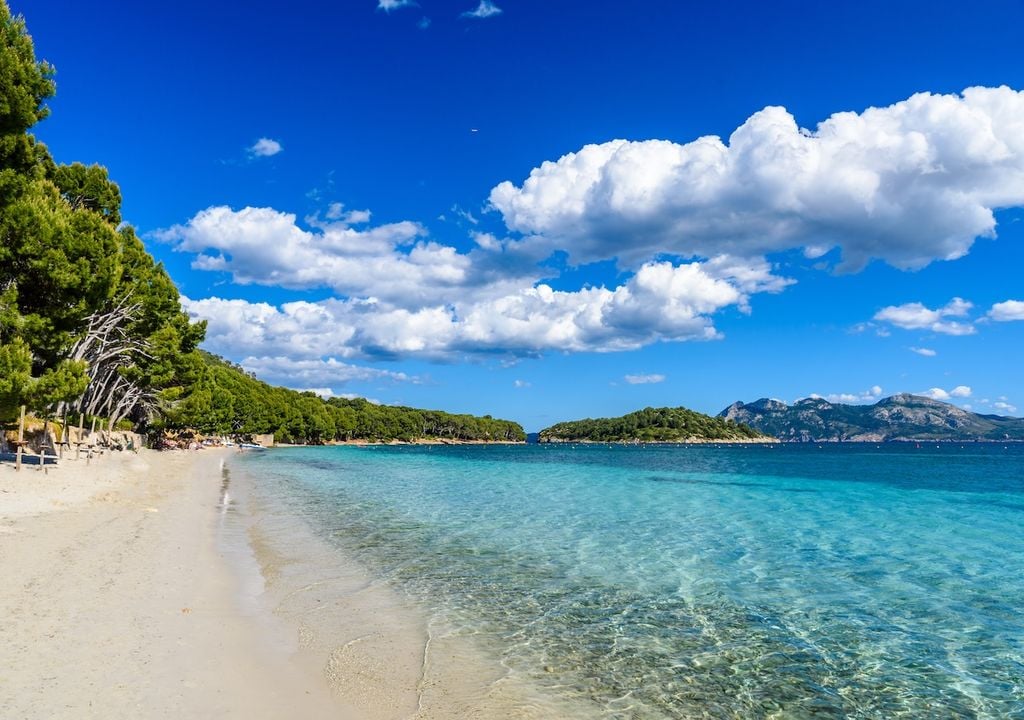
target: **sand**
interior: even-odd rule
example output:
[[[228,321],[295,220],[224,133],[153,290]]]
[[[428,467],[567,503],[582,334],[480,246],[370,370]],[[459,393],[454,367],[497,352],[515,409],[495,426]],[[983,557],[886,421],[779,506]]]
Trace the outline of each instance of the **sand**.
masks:
[[[91,461],[71,461],[45,473],[30,467],[16,473],[8,464],[0,466],[0,712],[4,718],[191,718],[354,717],[354,713],[332,697],[322,676],[311,674],[294,661],[295,642],[285,623],[245,602],[247,585],[218,546],[217,531],[222,451],[123,454]]]

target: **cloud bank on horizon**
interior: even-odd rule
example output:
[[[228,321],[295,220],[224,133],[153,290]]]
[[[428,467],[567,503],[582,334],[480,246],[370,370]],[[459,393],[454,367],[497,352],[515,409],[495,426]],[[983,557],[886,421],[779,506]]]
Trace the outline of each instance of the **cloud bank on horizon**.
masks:
[[[185,299],[187,311],[210,322],[207,345],[215,352],[258,353],[282,362],[328,364],[339,358],[419,356],[438,360],[468,354],[538,355],[545,352],[621,351],[657,342],[720,339],[713,316],[729,308],[749,314],[753,295],[781,292],[794,281],[779,274],[772,257],[794,251],[854,273],[875,259],[906,271],[966,255],[976,239],[996,237],[996,210],[1024,206],[1024,92],[975,86],[958,95],[918,94],[887,107],[836,113],[811,130],[802,129],[784,107],[768,107],[752,115],[725,140],[707,135],[684,145],[662,140],[618,140],[587,146],[534,168],[523,183],[501,182],[489,192],[489,203],[508,229],[505,238],[472,230],[473,249],[463,250],[431,240],[427,228],[415,220],[371,226],[369,211],[304,218],[273,208],[207,207],[184,224],[159,232],[157,237],[190,255],[195,269],[227,273],[234,282],[296,289],[329,288],[335,297],[273,305],[226,298]],[[916,302],[880,309],[874,321],[902,329],[957,335],[975,333],[970,302],[957,298],[938,310]],[[614,260],[625,278],[616,286],[554,290],[558,272],[543,261],[564,252],[572,266]],[[1024,319],[1024,302],[1011,298],[992,307],[986,318],[998,322]],[[344,382],[345,370],[336,366],[315,377],[318,382]],[[385,11],[407,4],[380,0]]]

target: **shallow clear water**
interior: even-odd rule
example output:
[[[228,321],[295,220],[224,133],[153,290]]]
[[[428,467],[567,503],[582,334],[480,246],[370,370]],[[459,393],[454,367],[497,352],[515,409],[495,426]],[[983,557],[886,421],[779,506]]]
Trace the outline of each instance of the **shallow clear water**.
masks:
[[[589,446],[305,448],[260,453],[242,460],[265,494],[272,494],[330,540],[421,602],[433,616],[490,641],[510,671],[566,697],[596,701],[611,717],[1024,718],[1024,447],[1012,445],[828,446],[624,447]]]

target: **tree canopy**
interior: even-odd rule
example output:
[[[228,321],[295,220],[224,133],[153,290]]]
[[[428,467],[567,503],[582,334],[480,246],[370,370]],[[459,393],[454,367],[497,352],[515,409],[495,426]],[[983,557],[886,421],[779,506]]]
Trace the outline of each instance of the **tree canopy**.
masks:
[[[202,363],[192,353],[205,332],[202,324],[191,324],[180,306],[178,292],[162,267],[153,260],[130,226],[121,226],[121,191],[101,165],[59,165],[29,131],[50,112],[45,103],[55,92],[53,67],[37,60],[22,17],[13,17],[5,1],[0,2],[0,310],[0,419],[10,418],[22,403],[39,414],[58,412],[72,405],[91,414],[147,420],[165,402],[185,394]]]
[[[677,442],[717,440],[726,441],[768,439],[768,437],[745,425],[695,412],[684,407],[648,408],[619,417],[613,418],[586,419],[559,423],[541,431],[538,438],[542,442],[577,441],[616,442]]]
[[[375,404],[363,399],[332,398],[325,400],[310,392],[302,392],[271,386],[250,376],[241,368],[202,351],[203,368],[188,397],[167,412],[164,420],[169,427],[190,427],[207,434],[273,434],[278,442],[307,443],[354,440],[389,441],[411,441],[423,439],[462,441],[525,442],[525,433],[518,423],[492,418]]]

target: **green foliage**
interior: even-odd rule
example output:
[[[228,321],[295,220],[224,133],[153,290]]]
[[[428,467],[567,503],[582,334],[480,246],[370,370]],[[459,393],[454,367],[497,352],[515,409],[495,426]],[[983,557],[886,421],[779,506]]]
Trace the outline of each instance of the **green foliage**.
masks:
[[[0,421],[8,420],[14,417],[17,413],[23,397],[31,381],[31,353],[27,343],[17,337],[10,344],[0,344]]]
[[[19,369],[1,382],[2,406],[28,404],[31,410],[46,412],[58,404],[78,400],[100,373],[119,380],[114,385],[121,397],[139,397],[138,406],[120,409],[144,418],[142,403],[174,400],[187,394],[187,387],[197,379],[201,362],[193,353],[205,333],[205,324],[192,325],[180,306],[178,292],[161,265],[154,262],[130,226],[121,228],[121,191],[101,165],[58,165],[28,131],[49,113],[44,102],[54,94],[53,67],[35,60],[32,42],[22,19],[13,17],[5,0],[0,0],[0,271],[0,342],[5,362]],[[95,355],[80,351],[90,319],[120,308],[131,307],[110,337],[102,340],[104,362],[117,362],[104,370]],[[118,397],[104,398],[93,409],[112,412]],[[126,349],[112,361],[108,352],[111,341]],[[21,371],[27,349],[30,365],[28,380]],[[133,396],[120,390],[129,385],[136,390]],[[85,356],[90,366],[75,360]],[[108,385],[96,385],[94,395]]]
[[[109,180],[107,169],[98,165],[86,166],[78,162],[68,165],[55,167],[52,172],[52,181],[59,189],[64,199],[74,209],[83,208],[96,213],[108,223],[116,227],[121,221],[120,209],[121,195],[119,187]]]
[[[89,380],[86,374],[86,363],[82,361],[64,360],[59,363],[53,368],[47,370],[37,379],[32,382],[26,394],[25,402],[30,406],[36,409],[50,409],[58,403],[71,401],[80,396],[85,390]]]
[[[625,442],[685,442],[689,440],[718,440],[723,441],[753,439],[758,439],[765,436],[747,426],[695,412],[684,407],[670,408],[648,408],[616,418],[588,419],[559,423],[541,431],[539,438],[541,442],[562,441]]]
[[[204,365],[201,375],[187,396],[165,415],[164,422],[168,428],[192,428],[207,434],[273,434],[278,442],[319,444],[335,440],[404,441],[435,439],[458,441],[525,441],[525,433],[519,424],[505,420],[402,407],[376,405],[363,399],[332,398],[326,401],[309,392],[299,392],[269,385],[253,378],[240,368],[200,350]]]
[[[9,167],[24,172],[37,163],[35,140],[26,134],[31,127],[48,115],[45,101],[54,95],[53,69],[49,64],[36,62],[32,41],[21,17],[13,17],[5,1],[0,0],[0,172]]]
[[[64,361],[35,379],[31,374],[32,356],[28,344],[18,337],[10,343],[0,346],[0,421],[10,420],[18,414],[20,405],[25,404],[34,409],[49,409],[58,402],[72,400],[84,392],[88,380],[84,362]]]

